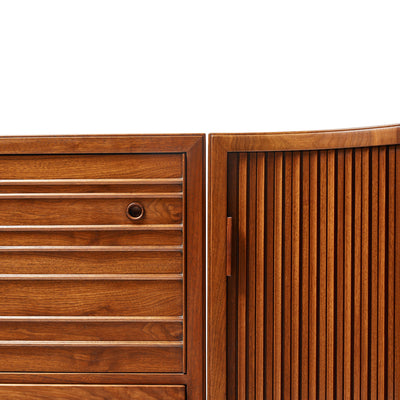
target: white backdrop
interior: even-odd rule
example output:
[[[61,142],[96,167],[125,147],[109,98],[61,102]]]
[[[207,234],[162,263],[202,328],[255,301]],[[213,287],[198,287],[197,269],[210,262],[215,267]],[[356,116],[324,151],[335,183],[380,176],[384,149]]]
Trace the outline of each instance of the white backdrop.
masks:
[[[356,127],[400,122],[400,26],[398,1],[368,1],[348,0],[324,1],[180,0],[108,0],[0,0],[0,135],[42,134],[214,132],[273,131]]]

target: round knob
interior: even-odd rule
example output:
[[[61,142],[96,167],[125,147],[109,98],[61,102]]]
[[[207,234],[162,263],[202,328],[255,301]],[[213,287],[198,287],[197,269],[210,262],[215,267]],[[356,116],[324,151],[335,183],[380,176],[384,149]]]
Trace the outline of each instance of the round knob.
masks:
[[[144,214],[144,208],[141,204],[136,202],[132,202],[127,206],[126,213],[127,217],[133,220],[139,220],[143,218]]]

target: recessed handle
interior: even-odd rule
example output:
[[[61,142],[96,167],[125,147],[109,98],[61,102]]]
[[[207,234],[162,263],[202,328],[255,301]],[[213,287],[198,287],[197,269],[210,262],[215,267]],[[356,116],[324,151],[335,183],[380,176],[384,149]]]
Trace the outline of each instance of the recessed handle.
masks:
[[[126,214],[129,219],[137,221],[143,218],[145,210],[142,204],[135,202],[133,202],[128,205],[126,210]]]

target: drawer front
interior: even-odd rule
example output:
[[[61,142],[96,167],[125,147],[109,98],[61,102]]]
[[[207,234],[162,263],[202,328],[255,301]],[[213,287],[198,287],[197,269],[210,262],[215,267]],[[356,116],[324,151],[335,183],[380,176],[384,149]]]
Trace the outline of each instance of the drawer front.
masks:
[[[0,163],[0,176],[2,180],[23,180],[32,179],[36,180],[73,179],[87,180],[92,179],[129,179],[162,179],[183,178],[183,154],[177,154],[131,154],[71,155],[31,155],[1,156]]]
[[[182,373],[185,368],[184,352],[185,344],[184,207],[184,154],[123,154],[109,155],[0,156],[0,372],[63,373]],[[115,395],[125,393],[132,398],[178,398],[183,388],[115,388]],[[126,212],[130,203],[139,203],[145,211],[140,219],[132,219]]]
[[[138,373],[181,372],[183,367],[183,361],[182,346],[178,343],[173,342],[165,343],[127,342],[118,343],[112,342],[90,343],[76,341],[72,343],[68,342],[37,342],[21,343],[11,342],[7,345],[2,345],[0,351],[0,367],[3,372],[76,372],[96,373],[105,372],[109,373],[132,372]]]
[[[112,275],[81,275],[41,276],[37,277],[18,275],[3,276],[0,288],[0,315],[7,316],[181,316],[183,312],[183,292],[181,276],[145,275],[127,276],[123,275],[116,277]]]
[[[184,400],[186,397],[184,386],[174,386],[170,385],[160,386],[119,385],[0,385],[0,399],[9,400],[9,399],[18,400],[45,400],[49,399],[70,400],[79,400],[83,399],[88,400],[111,399],[138,400]]]
[[[80,225],[137,224],[182,224],[182,199],[180,195],[172,194],[178,198],[165,198],[161,197],[149,198],[137,197],[133,194],[119,198],[117,194],[110,198],[105,198],[105,194],[99,194],[94,198],[81,198],[76,195],[67,197],[49,198],[42,194],[40,199],[28,194],[13,195],[10,199],[8,194],[0,194],[0,225]],[[143,218],[137,221],[130,219],[127,215],[127,207],[133,202],[141,204],[144,210]]]
[[[183,270],[183,256],[182,251],[178,250],[170,251],[128,251],[129,248],[119,251],[106,251],[100,250],[92,251],[71,249],[67,251],[62,250],[50,251],[34,248],[35,251],[30,250],[16,251],[0,251],[0,274],[153,274],[164,274],[169,273],[178,274],[182,274]],[[49,247],[47,249],[53,250],[53,248]]]

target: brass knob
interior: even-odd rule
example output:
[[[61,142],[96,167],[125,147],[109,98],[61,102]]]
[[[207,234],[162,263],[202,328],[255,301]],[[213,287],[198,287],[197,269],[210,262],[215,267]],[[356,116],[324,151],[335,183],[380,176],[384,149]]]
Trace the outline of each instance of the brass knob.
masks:
[[[128,205],[126,210],[126,214],[128,218],[136,221],[142,219],[144,215],[144,208],[141,204],[136,202],[133,202]]]

